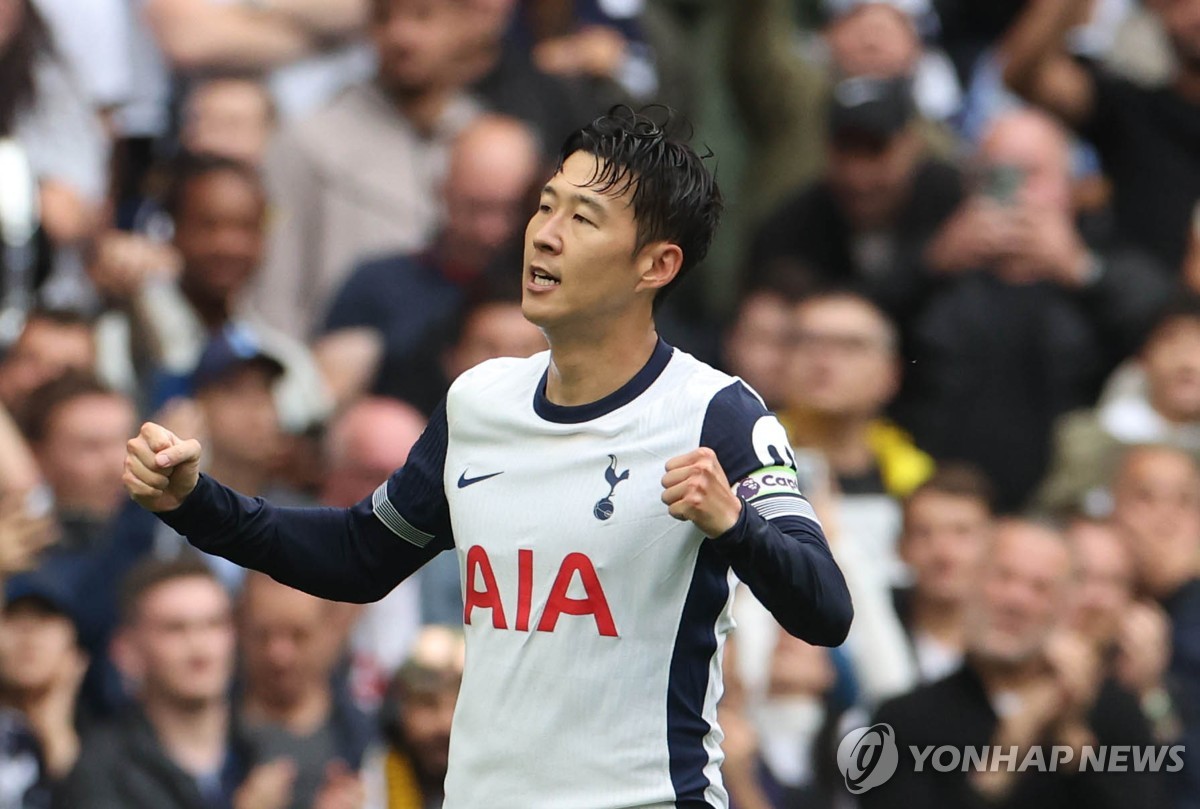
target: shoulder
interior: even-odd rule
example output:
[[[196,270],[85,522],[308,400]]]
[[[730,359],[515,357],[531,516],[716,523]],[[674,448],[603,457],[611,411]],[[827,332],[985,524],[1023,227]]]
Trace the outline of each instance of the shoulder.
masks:
[[[740,379],[709,369],[711,373],[699,374],[694,387],[707,386],[704,405],[705,409],[700,444],[714,450],[723,469],[732,483],[757,471],[773,467],[783,467],[794,471],[795,461],[785,429],[773,413],[768,410],[760,397]]]
[[[498,358],[485,361],[464,372],[451,384],[447,397],[447,410],[456,410],[477,405],[490,408],[511,396],[532,396],[537,385],[548,366],[550,352],[544,351],[527,358]]]

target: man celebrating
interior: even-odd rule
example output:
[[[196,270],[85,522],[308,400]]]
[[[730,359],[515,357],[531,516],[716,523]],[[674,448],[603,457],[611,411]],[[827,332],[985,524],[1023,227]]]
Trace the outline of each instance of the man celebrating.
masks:
[[[550,353],[485,362],[458,378],[402,468],[359,505],[347,510],[288,510],[239,495],[199,472],[200,445],[149,423],[129,445],[124,481],[133,497],[200,547],[321,597],[351,601],[377,600],[437,553],[456,547],[464,582],[467,661],[454,720],[445,806],[460,807],[726,807],[715,708],[721,693],[721,651],[730,628],[731,568],[789,632],[813,644],[834,645],[845,639],[852,613],[849,595],[810,504],[799,493],[792,454],[781,426],[747,387],[661,342],[652,320],[655,305],[707,252],[720,212],[720,194],[698,155],[643,115],[619,108],[568,138],[525,234],[523,312],[546,333]]]

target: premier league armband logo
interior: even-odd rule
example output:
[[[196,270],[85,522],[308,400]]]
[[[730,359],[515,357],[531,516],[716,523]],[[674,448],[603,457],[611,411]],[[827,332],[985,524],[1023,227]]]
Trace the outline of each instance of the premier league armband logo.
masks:
[[[741,480],[738,485],[735,492],[738,497],[747,501],[755,497],[761,491],[761,487],[759,483],[750,476]]]

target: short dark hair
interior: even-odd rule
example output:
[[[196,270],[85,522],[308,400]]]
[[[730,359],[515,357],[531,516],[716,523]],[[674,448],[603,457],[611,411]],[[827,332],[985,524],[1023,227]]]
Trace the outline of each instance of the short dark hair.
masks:
[[[1189,291],[1177,291],[1159,311],[1151,324],[1145,340],[1145,345],[1149,345],[1165,327],[1181,320],[1190,320],[1200,325],[1200,294]]]
[[[201,578],[208,580],[220,587],[220,582],[210,567],[193,552],[186,552],[173,559],[149,558],[135,565],[122,580],[118,592],[118,606],[120,622],[126,627],[138,621],[140,609],[147,593],[166,583],[182,579]]]
[[[177,221],[189,187],[194,183],[215,174],[230,173],[238,176],[254,187],[265,197],[265,190],[261,174],[256,168],[242,161],[230,157],[210,154],[196,154],[184,152],[174,162],[171,168],[169,184],[164,201],[165,210]]]
[[[852,287],[840,285],[830,285],[826,284],[815,287],[797,301],[797,306],[834,301],[850,301],[868,309],[875,314],[883,325],[888,350],[898,353],[900,349],[901,337],[899,329],[893,317],[873,299]]]
[[[19,423],[27,440],[34,445],[41,443],[48,435],[51,421],[57,410],[75,399],[87,396],[99,396],[124,398],[122,394],[102,383],[94,374],[85,371],[71,370],[40,386],[31,393],[22,412],[18,414]]]
[[[674,133],[685,124],[682,118],[667,107],[655,106],[636,111],[626,105],[619,105],[568,137],[561,148],[556,173],[575,152],[584,152],[599,158],[592,181],[601,193],[631,191],[633,212],[637,227],[636,252],[654,241],[667,241],[681,247],[683,260],[677,276],[655,295],[655,307],[707,254],[722,213],[722,198],[714,177],[703,162],[711,153],[701,156]],[[662,124],[649,115],[650,111],[661,112]]]
[[[973,465],[963,462],[950,462],[938,466],[935,472],[926,480],[912,491],[904,501],[904,515],[906,523],[910,505],[921,496],[928,493],[936,493],[958,498],[976,500],[983,505],[989,514],[993,514],[994,510],[995,495],[993,485],[983,472]]]

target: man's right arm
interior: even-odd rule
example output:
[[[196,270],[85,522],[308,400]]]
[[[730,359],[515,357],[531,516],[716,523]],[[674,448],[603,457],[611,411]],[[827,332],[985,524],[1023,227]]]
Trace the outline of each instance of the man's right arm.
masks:
[[[125,481],[134,497],[199,549],[269,575],[283,583],[322,598],[359,603],[378,600],[434,556],[453,545],[443,477],[448,432],[444,404],[437,409],[404,466],[370,496],[352,508],[279,508],[259,498],[246,497],[198,473],[193,487],[188,484],[200,458],[198,444],[183,442],[156,425],[146,425],[138,439],[131,440]],[[156,471],[146,468],[161,459],[169,460]],[[176,475],[188,478],[184,484],[175,483]],[[176,466],[172,458],[184,458]]]
[[[1044,108],[1075,128],[1083,125],[1093,113],[1095,89],[1091,75],[1064,51],[1064,41],[1070,29],[1085,22],[1091,6],[1090,0],[1032,0],[1009,32],[1002,46],[1001,55],[1004,65],[1003,79],[1010,89],[1030,102]]]

